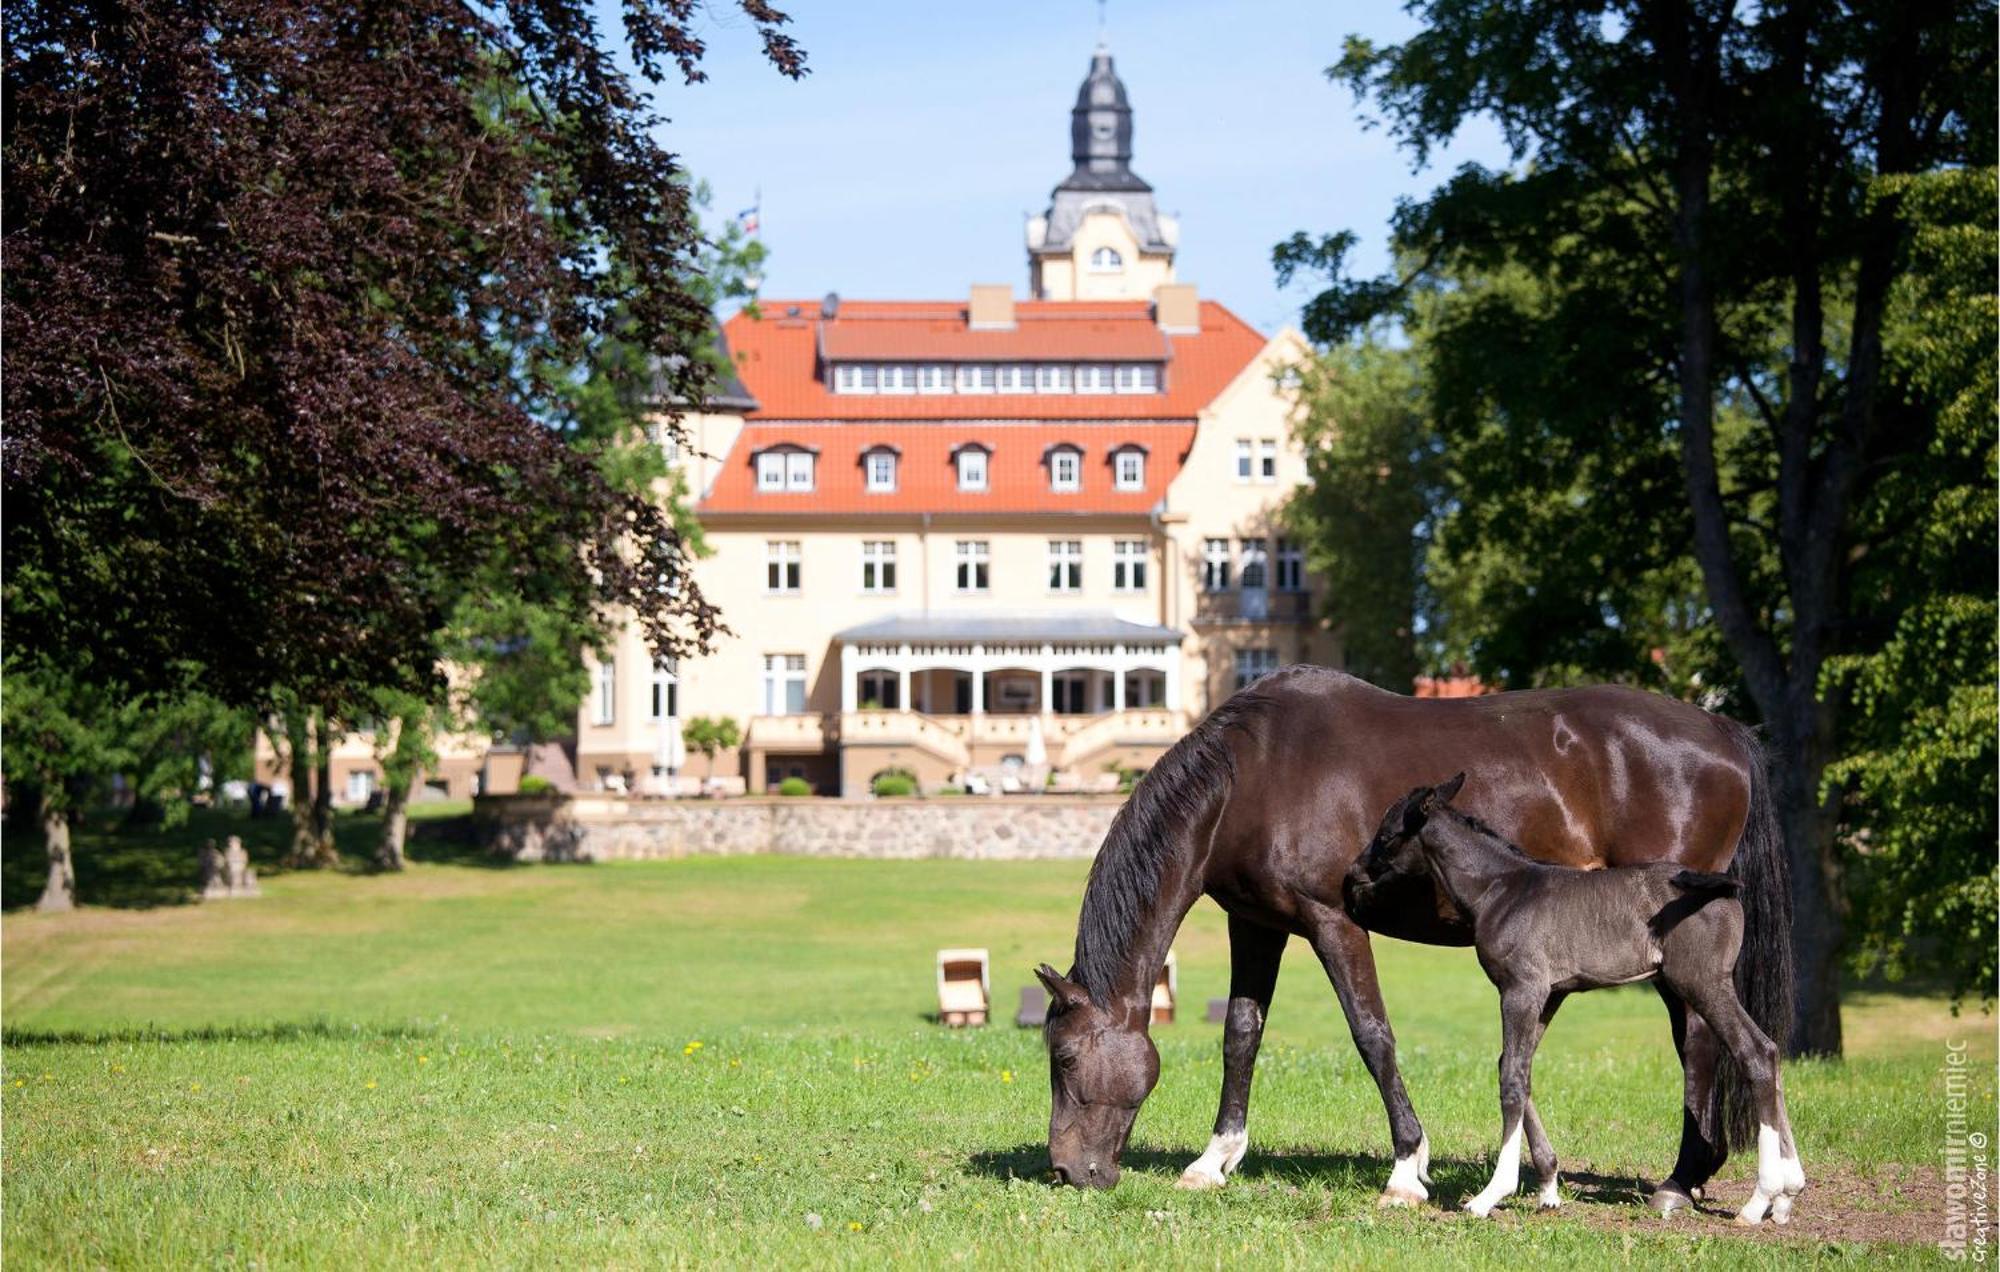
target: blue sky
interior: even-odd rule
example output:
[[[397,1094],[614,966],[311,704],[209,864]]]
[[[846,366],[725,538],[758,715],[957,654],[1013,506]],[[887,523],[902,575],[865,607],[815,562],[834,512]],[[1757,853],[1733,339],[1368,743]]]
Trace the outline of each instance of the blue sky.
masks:
[[[1035,0],[1013,4],[924,4],[871,0],[782,0],[814,69],[803,82],[788,82],[762,61],[754,31],[727,0],[718,0],[703,23],[709,83],[661,88],[662,141],[716,193],[712,213],[726,216],[751,205],[761,187],[767,297],[816,297],[826,292],[883,299],[963,296],[972,282],[1007,282],[1025,292],[1024,215],[1044,209],[1051,188],[1069,172],[1069,113],[1098,35],[1097,5],[1090,0]],[[1367,130],[1349,91],[1324,77],[1350,32],[1392,42],[1415,28],[1397,4],[1375,0],[1338,4],[1112,2],[1107,38],[1135,111],[1134,169],[1154,186],[1161,210],[1182,218],[1177,274],[1267,332],[1296,321],[1304,290],[1279,290],[1269,264],[1272,245],[1294,231],[1354,230],[1363,237],[1359,265],[1373,271],[1385,263],[1387,221],[1398,198],[1423,195],[1464,162],[1502,163],[1505,149],[1489,125],[1470,129],[1417,174],[1381,129]]]

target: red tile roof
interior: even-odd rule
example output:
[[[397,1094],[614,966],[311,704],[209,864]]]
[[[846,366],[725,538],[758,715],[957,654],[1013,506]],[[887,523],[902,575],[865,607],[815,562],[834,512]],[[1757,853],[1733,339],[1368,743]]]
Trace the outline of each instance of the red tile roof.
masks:
[[[1267,342],[1257,331],[1216,302],[1201,302],[1199,332],[1165,334],[1154,323],[1150,301],[1015,302],[1016,327],[1005,331],[970,330],[965,302],[844,301],[835,319],[821,320],[818,301],[760,301],[761,318],[739,313],[724,325],[741,379],[759,404],[749,420],[1192,420],[1254,359]],[[993,360],[1107,362],[1164,359],[1164,392],[1145,394],[992,394],[884,395],[834,394],[818,375],[822,348],[835,360],[950,362]]]
[[[761,422],[754,419],[743,430],[709,493],[698,505],[698,514],[853,514],[858,513],[1145,514],[1158,504],[1181,467],[1195,437],[1193,422],[1120,424],[1089,421],[1068,424],[973,422],[959,429],[926,423],[813,424]],[[759,492],[755,484],[755,453],[783,445],[817,447],[816,490],[797,493]],[[1081,491],[1053,492],[1044,457],[1050,447],[1068,444],[1083,450]],[[897,488],[891,492],[867,492],[860,458],[864,451],[886,445],[900,451]],[[986,491],[959,491],[953,452],[970,441],[990,447]],[[1129,443],[1146,448],[1145,487],[1136,491],[1115,490],[1110,454]]]

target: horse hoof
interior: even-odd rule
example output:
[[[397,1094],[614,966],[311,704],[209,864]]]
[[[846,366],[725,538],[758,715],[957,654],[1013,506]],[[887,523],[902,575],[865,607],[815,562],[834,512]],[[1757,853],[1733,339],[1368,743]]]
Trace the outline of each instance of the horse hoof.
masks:
[[[1429,1199],[1425,1191],[1400,1188],[1388,1188],[1382,1193],[1378,1201],[1378,1208],[1414,1208],[1422,1205]]]
[[[1670,1217],[1674,1211],[1681,1209],[1695,1209],[1695,1200],[1686,1189],[1670,1180],[1658,1186],[1649,1200],[1649,1207],[1659,1213],[1663,1219]]]
[[[1780,1225],[1789,1224],[1792,1217],[1793,1203],[1791,1196],[1781,1195],[1773,1200],[1770,1216],[1775,1224]]]
[[[1485,1202],[1477,1197],[1465,1203],[1464,1210],[1473,1216],[1484,1219],[1490,1217],[1495,1203]]]
[[[1177,1181],[1177,1188],[1194,1191],[1218,1189],[1224,1186],[1227,1180],[1220,1172],[1213,1172],[1203,1168],[1190,1166]]]
[[[1558,1184],[1552,1181],[1541,1190],[1539,1197],[1539,1207],[1544,1210],[1556,1210],[1562,1205]]]

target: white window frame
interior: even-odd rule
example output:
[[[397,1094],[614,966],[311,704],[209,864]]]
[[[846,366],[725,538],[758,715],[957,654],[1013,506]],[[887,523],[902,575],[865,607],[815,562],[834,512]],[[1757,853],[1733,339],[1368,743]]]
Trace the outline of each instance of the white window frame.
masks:
[[[1203,544],[1203,591],[1209,593],[1219,593],[1228,591],[1231,583],[1232,559],[1229,539],[1224,538],[1206,538]]]
[[[953,368],[945,364],[925,364],[917,367],[917,392],[921,394],[948,394],[954,391],[953,381],[954,379]]]
[[[957,391],[962,394],[991,394],[995,392],[996,366],[991,363],[965,363],[958,366],[956,379]]]
[[[1261,439],[1258,444],[1258,461],[1257,480],[1262,484],[1271,484],[1277,481],[1277,467],[1278,445],[1275,439]]]
[[[1154,393],[1158,391],[1159,382],[1157,365],[1148,363],[1128,363],[1118,365],[1115,369],[1115,388],[1118,393]]]
[[[955,591],[961,594],[980,594],[990,591],[991,546],[989,541],[974,541],[960,540],[955,542]]]
[[[1113,591],[1123,593],[1141,593],[1147,591],[1147,569],[1150,556],[1149,546],[1146,540],[1113,540]]]
[[[366,803],[377,787],[376,772],[372,769],[358,768],[349,771],[346,776],[345,795],[348,803]]]
[[[842,363],[835,366],[835,391],[841,394],[870,395],[878,392],[879,368],[875,363]]]
[[[806,714],[806,659],[804,654],[768,654],[764,656],[763,697],[764,714],[768,716]],[[795,705],[792,691],[795,685],[797,690]]]
[[[868,450],[863,456],[866,490],[871,493],[893,493],[897,488],[898,465],[896,452],[885,448],[879,447]]]
[[[959,450],[955,458],[958,489],[962,491],[986,491],[989,487],[989,454],[983,447],[969,446]]]
[[[1075,448],[1064,446],[1052,450],[1049,455],[1050,488],[1054,491],[1067,493],[1080,491],[1082,487],[1082,453]]]
[[[996,371],[996,391],[1001,393],[1018,394],[1030,394],[1035,392],[1035,367],[1031,364],[1016,364],[1000,364]]]
[[[1133,491],[1144,490],[1146,483],[1145,479],[1146,457],[1145,452],[1135,447],[1126,447],[1115,452],[1113,458],[1115,489],[1123,491]]]
[[[617,680],[615,659],[609,660],[600,659],[597,665],[593,696],[593,709],[592,724],[599,726],[610,726],[616,723]]]
[[[648,720],[655,723],[678,717],[677,671],[675,662],[654,665],[648,709]]]
[[[1240,541],[1240,553],[1239,588],[1248,591],[1267,591],[1271,586],[1268,541],[1263,538],[1248,538]]]
[[[1079,364],[1075,369],[1075,392],[1082,394],[1108,394],[1114,392],[1114,382],[1113,367],[1109,364]]]
[[[1239,483],[1250,483],[1254,477],[1254,462],[1253,443],[1248,439],[1238,438],[1235,443],[1235,480]]]
[[[1124,265],[1122,254],[1112,247],[1107,245],[1098,247],[1093,251],[1089,260],[1088,269],[1092,272],[1101,273],[1116,272],[1123,269]]]
[[[882,394],[907,395],[916,392],[916,367],[908,364],[889,364],[879,367],[877,392]]]
[[[862,542],[862,592],[871,595],[883,595],[896,593],[897,544],[892,540],[867,540]]]
[[[781,493],[785,488],[787,451],[767,450],[757,455],[757,487],[760,492]]]
[[[1036,381],[1037,391],[1041,393],[1068,393],[1073,391],[1074,375],[1074,368],[1067,364],[1040,364],[1036,369]]]
[[[1051,593],[1074,594],[1082,591],[1083,549],[1081,540],[1049,540],[1048,548],[1049,578],[1048,589]]]
[[[1285,592],[1300,592],[1305,590],[1303,546],[1298,539],[1280,538],[1277,545],[1275,585],[1277,590]]]
[[[802,590],[802,546],[801,541],[766,541],[766,595],[798,595]]]
[[[814,489],[816,474],[816,458],[812,452],[801,449],[792,449],[781,452],[785,455],[786,491],[791,493],[810,492]]]
[[[1269,648],[1251,648],[1234,650],[1235,687],[1239,690],[1277,670],[1278,665],[1276,650]]]

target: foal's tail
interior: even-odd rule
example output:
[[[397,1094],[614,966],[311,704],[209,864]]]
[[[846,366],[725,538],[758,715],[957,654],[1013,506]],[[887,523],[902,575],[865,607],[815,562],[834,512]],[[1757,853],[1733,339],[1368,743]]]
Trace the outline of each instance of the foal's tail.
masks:
[[[1732,721],[1728,727],[1742,749],[1750,773],[1751,787],[1748,817],[1727,874],[1737,880],[1744,917],[1744,938],[1733,976],[1738,997],[1756,1024],[1785,1054],[1793,1015],[1794,977],[1792,942],[1792,907],[1786,851],[1772,796],[1766,755],[1753,730]],[[1741,1148],[1754,1141],[1757,1121],[1752,1090],[1738,1066],[1725,1054],[1722,1058],[1719,1078],[1728,1144],[1733,1148]]]

